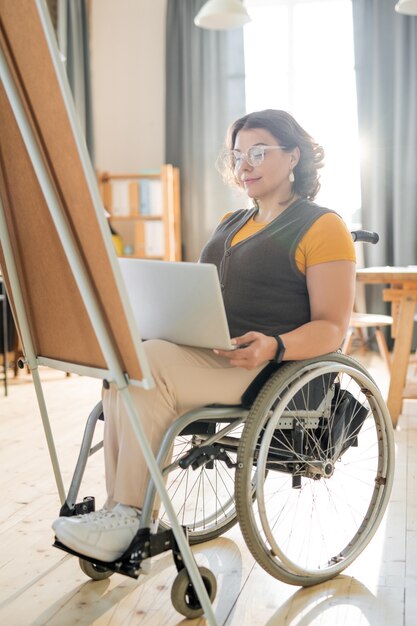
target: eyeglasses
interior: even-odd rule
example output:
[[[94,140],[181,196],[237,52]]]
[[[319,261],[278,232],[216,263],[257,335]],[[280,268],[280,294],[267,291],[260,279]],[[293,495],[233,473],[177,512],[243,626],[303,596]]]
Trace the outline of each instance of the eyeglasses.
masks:
[[[284,146],[265,146],[262,145],[258,146],[252,146],[245,154],[236,149],[232,150],[227,153],[235,170],[239,169],[244,158],[250,166],[255,167],[260,165],[264,160],[265,156],[265,152],[269,150],[284,150],[287,148]]]

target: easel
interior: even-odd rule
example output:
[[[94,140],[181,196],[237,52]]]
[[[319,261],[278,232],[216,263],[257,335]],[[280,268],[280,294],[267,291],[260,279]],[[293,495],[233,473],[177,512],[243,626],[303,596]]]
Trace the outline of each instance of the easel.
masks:
[[[215,616],[192,553],[177,519],[130,393],[131,384],[147,390],[154,385],[124,288],[89,157],[80,131],[65,73],[62,66],[49,16],[41,0],[25,0],[16,3],[0,0],[1,26],[0,153],[0,229],[1,237],[0,262],[14,316],[24,349],[26,361],[31,370],[61,504],[65,501],[65,492],[38,369],[39,365],[102,379],[116,385],[128,412],[134,431],[161,500],[168,514],[177,545],[209,624],[216,625]]]

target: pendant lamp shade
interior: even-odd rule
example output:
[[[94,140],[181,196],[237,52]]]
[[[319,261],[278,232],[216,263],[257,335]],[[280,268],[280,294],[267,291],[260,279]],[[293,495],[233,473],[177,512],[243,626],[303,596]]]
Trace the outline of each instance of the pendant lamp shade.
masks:
[[[395,10],[399,13],[407,15],[412,15],[417,16],[417,0],[399,0],[395,6]]]
[[[195,25],[201,28],[220,30],[224,30],[242,27],[246,23],[250,22],[250,18],[245,8],[240,0],[210,0],[205,3],[196,16],[194,20]]]

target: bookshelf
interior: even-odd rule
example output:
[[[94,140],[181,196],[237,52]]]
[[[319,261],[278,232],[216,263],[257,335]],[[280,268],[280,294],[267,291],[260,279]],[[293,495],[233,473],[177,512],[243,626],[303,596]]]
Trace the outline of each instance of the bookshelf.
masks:
[[[110,225],[120,236],[123,242],[123,256],[171,261],[181,261],[179,170],[170,164],[163,164],[159,170],[147,170],[131,174],[102,172],[98,174],[98,183],[104,206],[110,215]]]

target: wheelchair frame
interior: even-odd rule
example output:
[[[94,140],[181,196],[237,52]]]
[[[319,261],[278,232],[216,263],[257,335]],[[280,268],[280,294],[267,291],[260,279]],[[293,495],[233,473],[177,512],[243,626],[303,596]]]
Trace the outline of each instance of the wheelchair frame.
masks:
[[[208,471],[217,463],[225,465],[234,473],[235,493],[222,502],[195,526],[185,519],[181,521],[188,527],[189,543],[200,543],[221,535],[238,521],[247,545],[260,565],[273,576],[289,584],[308,586],[334,577],[349,565],[364,549],[375,533],[387,506],[393,481],[394,463],[393,429],[389,413],[375,382],[363,366],[350,357],[337,352],[312,359],[284,364],[262,387],[250,409],[239,406],[213,406],[196,409],[178,418],[167,431],[156,458],[162,473],[169,477],[172,472]],[[362,507],[363,511],[358,516],[349,503],[340,506],[358,517],[341,544],[337,545],[325,563],[310,562],[310,546],[304,548],[305,556],[294,552],[289,540],[281,543],[273,524],[281,528],[281,522],[275,519],[271,522],[268,501],[273,497],[265,486],[276,474],[289,484],[286,500],[297,499],[312,486],[319,506],[318,486],[322,485],[326,494],[332,491],[331,483],[342,465],[347,466],[358,463],[354,480],[363,483],[363,503],[356,502],[358,490],[354,494],[354,508]],[[95,424],[101,415],[101,403],[98,403],[89,416],[78,462],[62,514],[74,514],[82,509],[75,502],[88,455],[94,453],[100,446],[91,447]],[[335,405],[345,398],[354,398],[354,415],[345,417],[342,431],[324,454],[320,439],[326,438],[326,430],[318,437],[317,432],[333,421],[337,428]],[[313,451],[297,453],[296,460],[283,461],[279,454],[292,454],[290,443],[279,450],[271,444],[271,440],[296,432],[297,428]],[[138,536],[150,527],[156,491],[151,479],[146,494]],[[316,407],[299,409],[307,394],[311,396],[310,383],[316,381],[327,386]],[[185,433],[191,440],[191,448],[172,461],[167,461],[176,439]],[[81,567],[91,578],[104,577],[112,573],[104,563],[98,575],[94,568],[86,570],[81,556]],[[184,506],[178,493],[172,500],[179,520]],[[160,531],[150,535],[152,541],[170,528],[165,522],[160,522]],[[242,429],[241,439],[230,437],[232,430]],[[368,480],[360,474],[362,470],[373,474]],[[366,459],[362,455],[362,438],[365,443]],[[175,608],[181,599],[172,596]],[[337,520],[336,514],[331,512],[331,520]],[[295,516],[291,527],[299,524]],[[282,467],[286,464],[291,465],[290,471]],[[187,616],[194,617],[197,613],[189,612]],[[345,492],[338,490],[338,499]],[[314,457],[320,450],[321,458]],[[363,411],[361,421],[357,416]],[[316,532],[311,525],[310,532]]]

